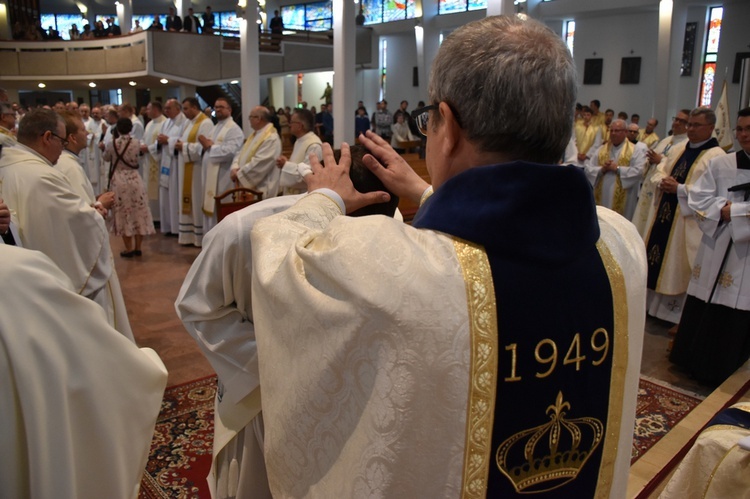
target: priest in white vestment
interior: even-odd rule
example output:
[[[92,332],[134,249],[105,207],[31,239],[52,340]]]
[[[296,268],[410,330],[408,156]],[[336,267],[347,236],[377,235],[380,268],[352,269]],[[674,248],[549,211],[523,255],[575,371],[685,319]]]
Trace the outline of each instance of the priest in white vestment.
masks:
[[[197,138],[201,135],[208,135],[213,128],[213,123],[201,110],[199,102],[193,97],[188,97],[182,101],[183,113],[186,119],[180,139],[175,143],[175,149],[178,153],[179,200],[179,225],[178,242],[183,245],[193,245],[201,247],[204,232],[203,223],[203,212],[202,208],[204,195],[202,172],[203,147]]]
[[[263,441],[263,421],[260,412],[260,391],[258,373],[258,360],[253,325],[251,283],[253,254],[250,243],[250,232],[257,220],[287,209],[300,199],[302,195],[287,195],[261,201],[228,216],[214,229],[206,235],[202,252],[196,259],[186,277],[175,304],[178,315],[218,374],[220,386],[216,403],[214,443],[214,462],[208,480],[214,499],[231,497],[253,499],[270,497],[262,453]],[[355,154],[351,177],[357,188],[364,192],[384,189],[383,184],[367,170],[362,162],[363,150],[360,146]],[[374,205],[360,215],[382,214],[403,220],[396,208],[398,201],[394,196],[390,203]],[[229,467],[238,467],[239,474],[228,473]]]
[[[145,128],[140,148],[141,152],[141,167],[143,171],[144,186],[146,190],[150,209],[154,222],[160,222],[159,197],[159,173],[160,151],[157,139],[160,133],[166,118],[163,113],[162,104],[157,101],[153,101],[147,105],[147,112],[150,119]]]
[[[0,102],[0,147],[10,147],[16,144],[15,132],[16,122],[16,115],[9,103],[5,102]]]
[[[201,172],[203,187],[203,194],[200,200],[202,204],[204,235],[217,224],[216,202],[214,197],[232,188],[233,184],[229,173],[232,162],[235,156],[241,149],[244,137],[242,130],[233,120],[231,104],[228,99],[221,97],[215,101],[214,110],[218,121],[208,136],[199,134],[198,139],[204,149]]]
[[[62,117],[50,110],[36,110],[27,115],[19,130],[19,145],[4,151],[0,160],[0,182],[2,186],[2,197],[14,213],[23,247],[41,251],[51,258],[71,280],[80,294],[98,303],[105,311],[111,325],[133,342],[133,337],[114,269],[109,242],[109,235],[102,217],[90,204],[90,200],[84,200],[76,192],[66,176],[54,167],[67,144],[65,123]]]
[[[645,239],[646,249],[649,259],[648,296],[647,308],[648,314],[663,320],[676,323],[680,321],[687,290],[702,235],[694,214],[688,203],[688,195],[697,181],[704,174],[710,160],[725,153],[712,136],[715,120],[715,113],[707,108],[697,108],[690,112],[687,132],[688,140],[673,147],[674,151],[662,159],[651,181],[656,186],[654,214]]]
[[[135,499],[142,479],[167,378],[166,368],[152,349],[139,349],[109,325],[100,307],[81,296],[68,277],[49,258],[40,252],[0,245],[0,280],[14,290],[3,294],[2,304],[6,312],[0,315],[0,434],[3,445],[0,455],[0,481],[3,497],[76,499],[85,498]]]
[[[177,235],[179,228],[179,215],[181,207],[178,168],[178,153],[175,149],[175,145],[182,135],[183,128],[187,120],[178,101],[174,99],[169,99],[163,108],[167,119],[162,126],[161,132],[157,137],[157,146],[160,156],[160,171],[159,182],[160,230],[163,234],[172,235]]]
[[[624,120],[613,120],[610,126],[610,141],[594,150],[587,162],[584,169],[593,187],[597,204],[612,209],[630,220],[635,212],[643,171],[647,161],[646,153],[647,147],[640,143],[634,144],[626,139],[626,126]]]
[[[575,123],[573,136],[575,137],[578,154],[577,161],[579,166],[583,167],[592,156],[590,153],[594,151],[603,143],[601,131],[601,125],[592,119],[592,112],[591,108],[584,106],[582,110],[582,120]]]
[[[290,133],[296,137],[292,153],[289,158],[282,155],[277,159],[276,164],[281,169],[280,180],[280,186],[285,195],[302,193],[307,191],[307,186],[304,180],[300,165],[303,171],[309,169],[308,163],[311,154],[321,160],[322,156],[321,139],[313,132],[314,122],[314,115],[308,109],[295,109],[289,121]]]
[[[101,161],[102,151],[98,146],[103,137],[106,126],[105,122],[102,118],[101,107],[94,107],[91,111],[91,118],[87,125],[88,136],[86,149],[87,159],[86,163],[87,167],[86,171],[95,193],[101,193],[107,186],[99,186],[100,176],[99,174]]]
[[[249,118],[253,132],[249,135],[240,151],[235,157],[230,169],[230,177],[233,181],[237,181],[243,187],[254,189],[263,193],[263,199],[275,197],[279,194],[280,171],[276,166],[276,159],[281,155],[281,141],[275,128],[271,122],[271,114],[269,110],[261,105],[252,109]]]
[[[656,186],[651,180],[664,156],[669,156],[673,158],[677,150],[676,146],[687,140],[687,126],[690,110],[685,109],[678,112],[672,122],[672,134],[663,139],[653,148],[647,151],[648,163],[645,170],[636,208],[632,221],[643,238],[646,239],[648,230],[652,224],[656,206],[654,200]]]
[[[272,494],[281,497],[505,497],[534,491],[536,497],[626,497],[644,325],[645,256],[642,241],[630,222],[610,210],[595,206],[589,183],[579,168],[558,166],[571,132],[570,112],[576,99],[576,71],[570,54],[560,37],[536,21],[495,15],[460,27],[444,40],[433,63],[428,101],[435,103],[414,118],[422,133],[427,133],[427,163],[433,186],[428,186],[386,142],[371,132],[359,139],[372,155],[365,156],[368,165],[391,191],[420,205],[412,227],[382,216],[352,218],[341,215],[390,198],[386,193],[359,194],[348,179],[348,146],[342,145],[341,162],[334,161],[329,145],[323,144],[324,166],[313,160],[308,194],[286,211],[257,221],[251,235],[253,255],[252,310],[257,344],[265,430],[264,453]],[[538,101],[545,102],[545,114],[532,111]],[[531,197],[550,201],[535,208]],[[586,452],[585,462],[572,458]]]
[[[100,193],[107,192],[110,188],[110,172],[111,162],[104,159],[103,154],[107,147],[114,139],[114,133],[116,129],[116,125],[118,118],[118,112],[114,109],[109,109],[106,114],[106,119],[107,127],[103,134],[102,139],[98,144],[98,148],[102,154],[99,164],[99,179],[98,184]]]
[[[750,117],[750,107],[740,111],[736,130],[741,149],[735,153],[717,157],[710,161],[705,173],[696,181],[688,196],[688,203],[695,213],[698,225],[703,234],[691,275],[683,315],[669,360],[688,370],[695,378],[714,383],[720,383],[746,362],[750,354]]]

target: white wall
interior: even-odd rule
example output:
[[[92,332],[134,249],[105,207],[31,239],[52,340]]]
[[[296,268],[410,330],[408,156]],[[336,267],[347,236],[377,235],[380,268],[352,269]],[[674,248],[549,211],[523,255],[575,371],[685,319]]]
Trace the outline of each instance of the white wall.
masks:
[[[576,20],[574,47],[574,58],[578,72],[578,102],[586,105],[595,98],[601,101],[602,111],[607,108],[613,108],[615,112],[624,111],[629,115],[636,113],[640,115],[643,123],[652,115],[654,104],[653,100],[655,85],[656,55],[658,19],[655,13],[635,13],[637,14],[599,17],[589,17]],[[622,57],[641,57],[640,84],[619,84]],[[591,58],[603,58],[602,83],[599,85],[583,85],[585,60]]]
[[[381,36],[381,43],[383,39],[387,41],[387,64],[385,100],[389,102],[389,110],[393,113],[399,106],[400,101],[407,100],[411,109],[415,109],[417,101],[426,99],[426,95],[420,95],[419,88],[413,85],[413,68],[417,66],[416,42],[413,30],[405,33]],[[382,66],[382,49],[380,55]]]
[[[712,104],[713,108],[718,104],[725,68],[727,72],[727,76],[729,109],[732,113],[732,125],[735,125],[736,112],[739,108],[740,86],[732,83],[732,76],[734,68],[736,53],[741,52],[750,52],[748,30],[750,18],[750,2],[746,0],[724,0],[724,11],[717,66],[717,80],[714,90]]]

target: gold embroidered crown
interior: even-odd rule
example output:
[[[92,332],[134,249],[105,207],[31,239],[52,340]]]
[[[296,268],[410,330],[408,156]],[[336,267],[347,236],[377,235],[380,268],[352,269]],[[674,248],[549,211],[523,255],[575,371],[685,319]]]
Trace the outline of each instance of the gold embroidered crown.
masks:
[[[500,470],[512,483],[518,493],[536,493],[555,489],[575,479],[580,471],[602,440],[604,426],[598,419],[586,417],[575,419],[566,419],[564,410],[571,408],[570,403],[563,401],[563,394],[559,391],[555,404],[548,407],[546,412],[551,417],[548,423],[522,431],[505,440],[498,448],[496,455],[496,461]]]

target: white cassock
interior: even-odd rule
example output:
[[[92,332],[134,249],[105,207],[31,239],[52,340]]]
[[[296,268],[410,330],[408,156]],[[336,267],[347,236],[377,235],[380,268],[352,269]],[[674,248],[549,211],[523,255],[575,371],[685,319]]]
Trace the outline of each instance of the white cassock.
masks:
[[[167,119],[162,126],[162,134],[168,136],[168,144],[158,146],[160,153],[159,201],[160,211],[160,232],[165,233],[177,233],[179,225],[180,204],[178,165],[178,157],[174,148],[182,133],[183,127],[187,119],[181,112],[173,119]]]
[[[15,136],[7,129],[1,126],[0,127],[0,146],[4,147],[10,147],[14,146],[17,142]]]
[[[265,458],[271,490],[277,497],[460,497],[462,486],[471,367],[470,330],[472,321],[467,304],[467,284],[453,238],[437,231],[418,229],[379,215],[354,219],[341,216],[343,209],[331,196],[313,192],[282,213],[257,221],[252,232],[253,264],[253,312],[258,350],[265,432]],[[602,240],[624,272],[629,318],[628,348],[636,355],[628,359],[621,427],[611,496],[624,497],[630,458],[644,313],[645,257],[640,239],[628,221],[603,208],[598,209]]]
[[[201,168],[202,164],[203,147],[197,139],[199,135],[208,135],[214,126],[211,121],[204,113],[199,112],[193,120],[187,120],[183,127],[181,138],[183,146],[178,155],[179,180],[179,197],[181,201],[179,208],[179,237],[178,242],[183,245],[190,244],[201,247],[204,231],[202,205],[204,193]]]
[[[214,460],[208,480],[214,499],[233,496],[227,491],[236,490],[238,498],[254,498],[270,497],[262,454],[262,420],[260,416],[258,360],[253,323],[251,285],[253,256],[250,239],[250,231],[258,219],[283,211],[295,203],[302,196],[281,196],[257,203],[229,215],[206,235],[202,250],[189,270],[175,303],[177,313],[187,330],[196,341],[216,372],[221,386],[216,402],[214,448]],[[232,460],[236,460],[239,473],[233,477],[238,481],[230,486],[228,470]]]
[[[143,175],[144,185],[148,196],[149,206],[154,221],[160,221],[159,202],[159,172],[160,152],[156,138],[161,132],[163,124],[166,120],[166,116],[162,115],[152,120],[146,125],[142,141],[148,148],[147,152],[141,157],[141,166]]]
[[[688,195],[688,204],[695,213],[697,222],[703,234],[694,265],[687,293],[708,302],[717,279],[720,275],[720,281],[715,290],[711,303],[725,306],[733,309],[750,310],[750,246],[750,203],[745,197],[747,190],[728,192],[729,187],[750,182],[750,170],[737,168],[736,153],[717,157],[710,161],[705,172],[694,184]],[[727,202],[731,202],[730,214],[731,222],[720,222],[720,212]]]
[[[50,497],[65,499],[94,498],[135,499],[146,462],[167,378],[166,368],[152,349],[140,349],[110,327],[100,307],[78,295],[70,280],[49,258],[40,252],[0,245],[0,278],[7,292],[2,297],[4,313],[0,315],[0,422],[0,440],[4,443],[0,455],[0,480],[3,498]]]
[[[79,156],[75,156],[71,151],[64,150],[54,167],[66,176],[74,192],[80,196],[88,205],[92,206],[96,201],[96,197],[92,186],[83,168],[78,161]]]
[[[607,143],[594,150],[585,164],[584,170],[595,191],[595,198],[600,189],[601,197],[597,197],[597,204],[615,210],[630,221],[636,208],[637,201],[643,170],[647,162],[646,152],[648,148],[642,143],[632,144],[626,139],[618,146]],[[601,154],[609,148],[609,153],[606,159],[614,160],[616,164],[626,148],[633,148],[628,164],[620,165],[618,172],[602,172]],[[618,195],[624,196],[622,206],[618,207]]]
[[[86,173],[91,183],[95,193],[101,193],[104,186],[99,186],[100,176],[100,167],[102,152],[98,146],[103,133],[102,128],[103,120],[95,121],[92,117],[86,126],[87,132],[87,145],[86,149],[87,159],[86,165],[87,165]]]
[[[217,219],[214,196],[218,195],[232,188],[233,184],[230,175],[230,169],[233,159],[242,147],[244,136],[240,128],[230,116],[216,124],[208,137],[214,143],[211,147],[203,156],[201,173],[204,190],[202,198],[203,223],[204,235],[217,224]]]
[[[108,191],[110,187],[110,173],[111,161],[105,160],[103,156],[103,152],[100,148],[101,157],[100,155],[99,170],[99,179],[98,183],[99,187],[99,192],[102,193]],[[113,133],[115,129],[115,125],[110,125],[107,130],[103,135],[102,141],[105,151],[108,146],[114,139]]]
[[[644,240],[648,237],[648,231],[655,217],[656,209],[654,202],[656,187],[651,180],[657,171],[658,164],[649,163],[644,173],[637,205],[632,221]],[[652,149],[659,154],[670,158],[665,161],[675,160],[674,154],[679,150],[675,146],[687,141],[687,134],[669,136],[661,141]]]
[[[114,265],[112,259],[108,233],[103,219],[100,214],[76,193],[65,175],[55,169],[46,159],[21,144],[4,152],[0,161],[0,182],[2,186],[2,197],[14,214],[22,244],[26,248],[41,251],[53,260],[70,279],[78,293],[98,303],[105,311],[110,324],[130,340],[134,341],[118,282],[113,285]],[[71,154],[71,159],[77,162]]]
[[[85,173],[89,171],[89,167],[88,163],[89,163],[88,151],[86,147],[79,152],[78,160]],[[93,120],[90,118],[86,120],[81,119],[87,132],[87,141],[88,143],[89,126]]]
[[[296,140],[291,154],[281,170],[280,179],[280,186],[285,195],[307,192],[307,186],[304,180],[303,175],[300,171],[300,164],[308,164],[310,154],[317,156],[318,160],[322,160],[322,143],[319,137],[313,132],[308,132]],[[306,165],[303,169],[309,168]]]
[[[234,159],[230,169],[237,170],[237,177],[241,186],[254,189],[263,193],[263,200],[278,196],[280,172],[276,165],[276,160],[281,154],[281,141],[273,125],[269,123],[261,129],[252,133],[247,139],[241,150]]]
[[[668,322],[678,323],[681,316],[692,269],[695,263],[702,235],[693,212],[688,203],[688,195],[697,181],[705,172],[711,159],[725,154],[721,147],[713,147],[703,152],[693,163],[684,184],[678,184],[677,191],[679,208],[674,227],[670,235],[666,254],[664,255],[656,290],[649,289],[647,295],[647,306],[648,314]],[[674,145],[669,155],[664,156],[651,180],[655,190],[653,214],[650,220],[646,240],[648,244],[648,238],[661,198],[658,186],[661,181],[670,176],[675,165],[689,144],[687,140]]]

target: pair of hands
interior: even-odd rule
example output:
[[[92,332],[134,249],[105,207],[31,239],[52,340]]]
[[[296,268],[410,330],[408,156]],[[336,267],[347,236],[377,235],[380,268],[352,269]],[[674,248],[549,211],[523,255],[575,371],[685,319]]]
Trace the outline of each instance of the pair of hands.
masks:
[[[0,234],[5,235],[8,231],[10,226],[11,220],[11,215],[10,211],[8,207],[4,202],[2,198],[0,198]]]
[[[403,199],[407,199],[418,205],[423,193],[429,186],[388,143],[372,131],[368,131],[365,135],[360,135],[359,142],[370,152],[363,157],[364,165],[378,177],[389,191]],[[347,214],[372,204],[388,202],[391,196],[383,191],[360,193],[354,187],[349,176],[351,157],[348,144],[344,143],[341,148],[341,158],[338,164],[334,161],[333,150],[329,144],[323,143],[323,164],[313,154],[309,158],[313,173],[304,177],[310,191],[327,187],[335,192],[343,199]]]

